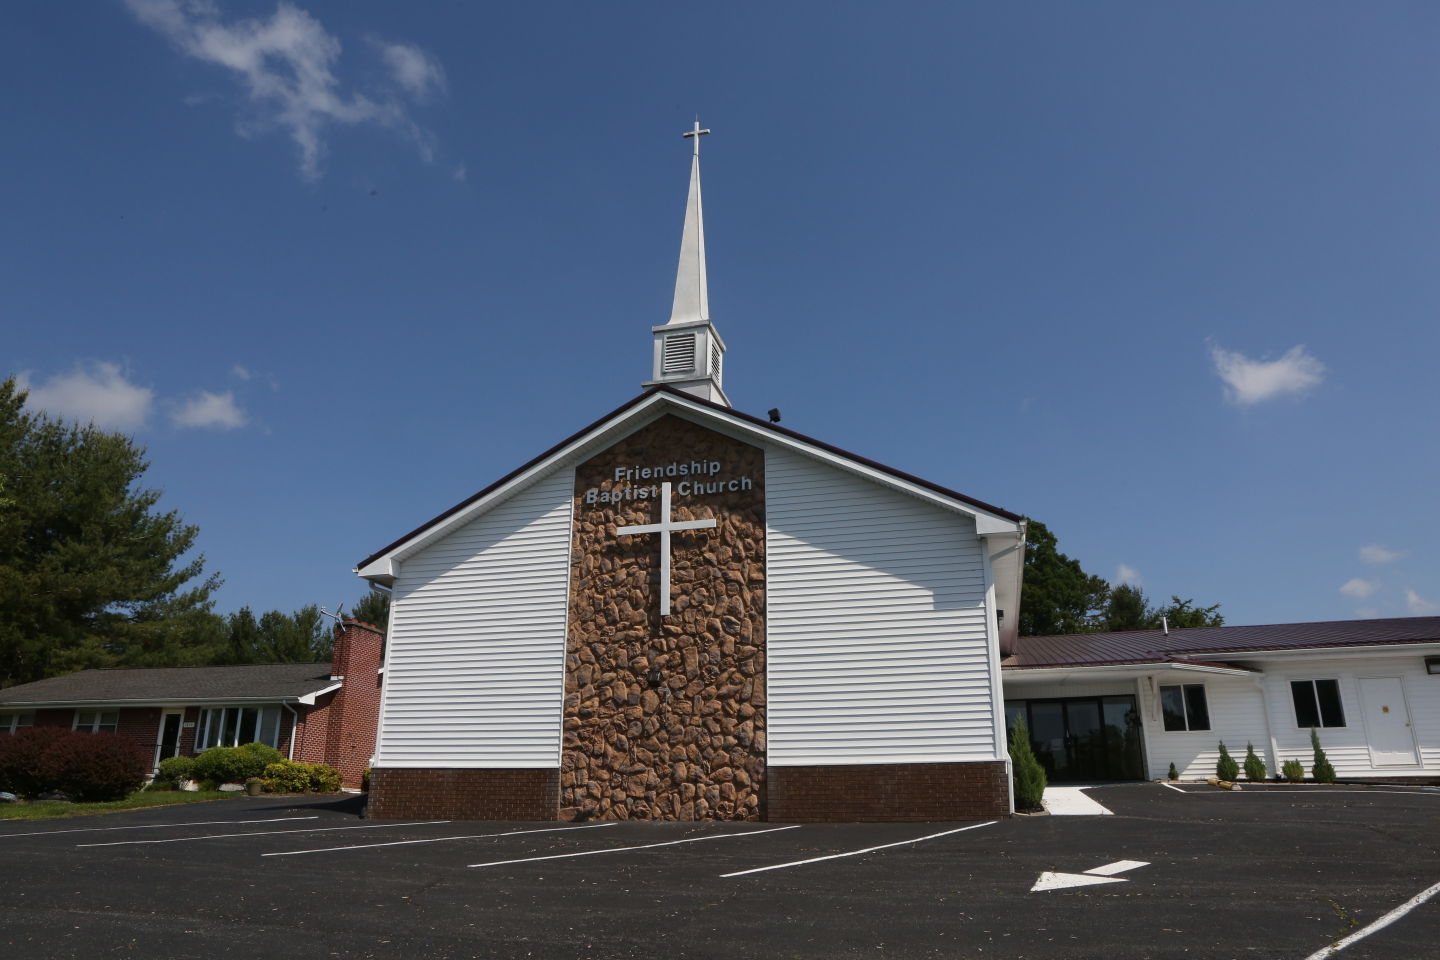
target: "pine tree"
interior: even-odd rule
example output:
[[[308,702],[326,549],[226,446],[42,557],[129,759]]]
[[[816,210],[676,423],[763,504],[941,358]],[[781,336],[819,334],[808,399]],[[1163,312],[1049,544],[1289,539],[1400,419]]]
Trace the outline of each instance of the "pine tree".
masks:
[[[1317,730],[1312,727],[1311,738],[1313,753],[1311,776],[1317,783],[1333,783],[1336,777],[1336,773],[1321,746]]]
[[[1255,782],[1265,781],[1267,772],[1265,763],[1255,754],[1253,743],[1247,743],[1247,753],[1243,762],[1243,766],[1247,780]]]
[[[1222,740],[1219,744],[1219,757],[1217,763],[1217,775],[1220,780],[1228,782],[1233,782],[1238,779],[1239,769],[1238,765],[1230,754]]]
[[[1021,717],[1016,719],[1009,732],[1009,752],[1011,760],[1016,810],[1038,810],[1042,808],[1043,795],[1047,782],[1045,770],[1033,754],[1025,718]]]
[[[143,451],[128,437],[89,426],[67,424],[25,411],[26,396],[13,379],[0,382],[0,687],[88,667],[169,665],[204,662],[219,638],[216,621],[209,612],[218,577],[204,575],[204,557],[187,558],[199,531],[175,513],[158,510],[160,492],[138,486],[148,466]]]

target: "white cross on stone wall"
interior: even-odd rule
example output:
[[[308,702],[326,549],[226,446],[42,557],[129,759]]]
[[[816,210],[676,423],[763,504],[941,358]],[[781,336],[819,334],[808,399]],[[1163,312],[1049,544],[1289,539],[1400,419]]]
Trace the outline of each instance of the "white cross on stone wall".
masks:
[[[714,528],[718,524],[714,518],[689,521],[671,521],[671,482],[664,482],[661,486],[661,500],[660,523],[618,527],[615,533],[622,536],[655,533],[660,533],[660,555],[661,615],[669,615],[671,611],[670,596],[671,572],[671,532],[677,531]]]

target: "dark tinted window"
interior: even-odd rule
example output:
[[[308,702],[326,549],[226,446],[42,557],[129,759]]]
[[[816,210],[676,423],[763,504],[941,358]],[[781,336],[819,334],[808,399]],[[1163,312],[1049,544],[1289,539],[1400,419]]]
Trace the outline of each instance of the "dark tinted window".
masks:
[[[1164,729],[1168,731],[1182,731],[1186,730],[1184,701],[1181,686],[1161,686],[1160,690]]]
[[[1204,684],[1186,684],[1184,688],[1184,692],[1188,721],[1190,730],[1210,730],[1210,725]]]
[[[1338,680],[1332,679],[1313,680],[1293,681],[1291,685],[1297,725],[1302,728],[1317,727],[1345,727],[1345,721]]]

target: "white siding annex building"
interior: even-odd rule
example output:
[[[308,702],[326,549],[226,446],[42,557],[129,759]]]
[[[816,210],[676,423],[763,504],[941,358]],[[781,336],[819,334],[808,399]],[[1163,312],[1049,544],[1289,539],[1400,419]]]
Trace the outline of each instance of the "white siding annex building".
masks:
[[[698,155],[698,123],[672,316],[652,331],[652,375],[642,394],[360,563],[358,574],[393,591],[380,725],[371,786],[371,815],[521,819],[619,819],[948,820],[1005,814],[1011,807],[1000,663],[1000,644],[1016,623],[1025,527],[1020,516],[733,410],[721,386],[725,347],[709,315]]]

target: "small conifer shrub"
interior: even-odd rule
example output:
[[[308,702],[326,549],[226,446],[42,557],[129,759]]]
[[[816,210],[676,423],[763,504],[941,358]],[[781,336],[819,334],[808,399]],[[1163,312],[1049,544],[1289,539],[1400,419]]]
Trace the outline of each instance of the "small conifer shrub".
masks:
[[[1282,774],[1287,781],[1293,783],[1298,783],[1303,781],[1304,777],[1304,766],[1296,759],[1285,760],[1282,766]]]
[[[1247,753],[1243,763],[1244,772],[1247,780],[1258,782],[1265,781],[1267,772],[1266,765],[1256,754],[1252,743],[1247,743]]]
[[[1173,780],[1179,780],[1179,775],[1175,763],[1171,761],[1168,771],[1168,779]]]
[[[1219,756],[1216,769],[1218,778],[1223,781],[1232,782],[1238,779],[1239,767],[1235,760],[1230,755],[1223,741],[1219,743]]]
[[[1321,746],[1317,729],[1311,728],[1311,739],[1313,751],[1312,776],[1315,781],[1321,783],[1333,783],[1336,777],[1335,771]]]
[[[1022,717],[1017,719],[1010,730],[1009,751],[1011,759],[1015,805],[1017,810],[1042,810],[1042,801],[1047,779],[1044,769],[1034,755],[1025,721]]]

